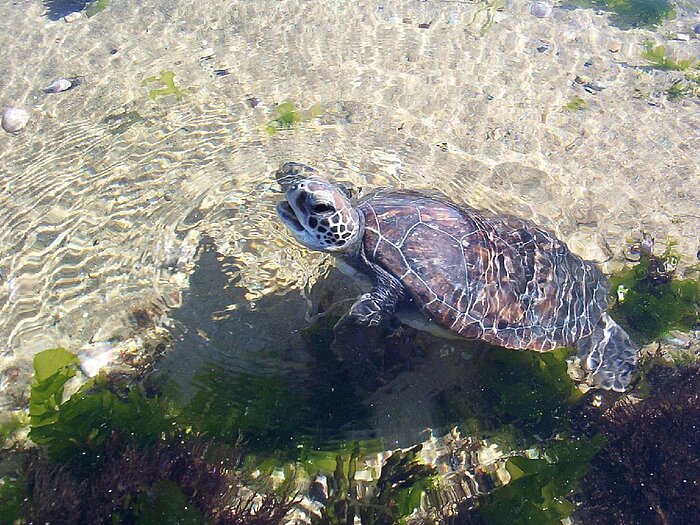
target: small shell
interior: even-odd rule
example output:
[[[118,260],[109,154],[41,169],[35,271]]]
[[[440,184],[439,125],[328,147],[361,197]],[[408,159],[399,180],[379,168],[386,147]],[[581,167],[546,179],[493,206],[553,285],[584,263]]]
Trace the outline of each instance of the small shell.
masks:
[[[62,78],[54,80],[51,84],[42,90],[46,93],[57,93],[66,91],[72,89],[76,87],[82,83],[82,79],[79,77],[74,77],[72,78]]]
[[[9,107],[4,109],[2,116],[2,128],[9,133],[15,133],[20,131],[27,125],[29,118],[29,114],[25,109]]]

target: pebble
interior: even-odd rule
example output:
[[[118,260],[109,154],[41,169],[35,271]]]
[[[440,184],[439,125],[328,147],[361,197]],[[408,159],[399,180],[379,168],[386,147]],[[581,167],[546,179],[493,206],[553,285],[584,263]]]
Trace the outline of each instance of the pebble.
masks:
[[[73,22],[81,18],[82,16],[81,12],[77,11],[69,14],[64,17],[64,21],[68,23]]]
[[[700,24],[699,24],[694,27],[694,31],[696,34],[700,34]]]
[[[29,114],[25,109],[8,107],[2,112],[2,128],[9,133],[15,133],[20,131],[27,125],[29,118]]]
[[[690,41],[690,35],[683,33],[678,33],[677,35],[676,33],[675,40],[677,40],[686,42]]]
[[[614,39],[609,42],[608,48],[610,52],[614,53],[618,53],[622,48],[622,43],[620,40]]]
[[[643,232],[642,236],[642,240],[640,246],[641,252],[648,255],[652,254],[654,250],[654,238],[647,232]]]
[[[546,18],[550,16],[552,12],[553,8],[548,2],[538,1],[533,4],[531,8],[531,12],[535,17],[542,18]]]
[[[584,90],[588,92],[589,93],[594,94],[601,91],[605,89],[605,86],[601,84],[601,83],[594,80],[591,81],[584,84]]]
[[[203,50],[201,55],[199,59],[200,61],[204,61],[212,59],[215,55],[215,50],[210,47]]]
[[[251,95],[247,95],[246,101],[251,108],[255,108],[262,103],[261,102],[257,97]]]

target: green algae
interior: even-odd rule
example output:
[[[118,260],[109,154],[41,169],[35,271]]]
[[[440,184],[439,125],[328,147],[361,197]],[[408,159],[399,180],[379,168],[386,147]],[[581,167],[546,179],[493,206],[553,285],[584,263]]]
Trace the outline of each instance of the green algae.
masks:
[[[165,86],[160,88],[149,87],[149,98],[153,100],[159,97],[174,95],[177,100],[181,100],[186,91],[177,87],[174,82],[175,72],[168,70],[162,70],[158,76],[152,76],[147,78],[142,81],[142,86],[145,87],[152,84]]]
[[[563,110],[571,112],[580,111],[588,109],[588,106],[584,99],[578,96],[574,96],[568,103],[563,106]]]
[[[112,0],[95,0],[89,4],[85,10],[86,15],[88,18],[92,17],[106,9],[110,4]]]
[[[700,73],[685,72],[684,76],[684,80],[674,80],[666,91],[667,99],[674,101],[679,100],[687,96],[696,96],[700,97]]]
[[[196,382],[200,386],[188,402],[177,401],[183,406],[181,418],[198,431],[219,440],[235,440],[239,434],[245,436],[247,449],[265,456],[273,456],[275,461],[298,460],[311,466],[322,460],[326,451],[337,452],[345,447],[343,437],[350,431],[369,427],[370,411],[357,396],[351,383],[344,376],[337,358],[330,349],[336,318],[328,316],[301,332],[303,344],[314,358],[307,377],[294,379],[270,370],[253,373],[234,373],[215,367],[203,367],[207,371],[198,375]]]
[[[669,0],[573,0],[570,4],[579,7],[601,9],[612,13],[610,21],[614,25],[622,29],[627,29],[643,27],[652,28],[657,27],[665,21],[675,18],[675,9]]]
[[[568,413],[581,400],[582,394],[567,373],[567,358],[571,352],[567,349],[559,349],[545,353],[509,350],[496,347],[490,350],[479,370],[481,397],[479,404],[485,409],[473,420],[477,430],[480,423],[491,438],[500,437],[499,442],[509,447],[530,442],[533,437],[545,438],[568,429]]]
[[[295,127],[299,123],[312,120],[322,114],[320,107],[315,105],[306,110],[299,110],[293,102],[288,101],[277,105],[274,109],[275,118],[266,125],[265,132],[271,136],[275,135],[278,131],[289,130]]]
[[[61,347],[41,352],[34,357],[34,373],[29,404],[30,428],[29,437],[34,443],[45,447],[49,456],[56,461],[68,461],[75,458],[92,459],[111,435],[115,432],[136,436],[143,442],[153,442],[166,433],[170,433],[174,430],[167,405],[158,398],[149,399],[135,388],[119,396],[111,390],[114,386],[105,375],[99,375],[89,381],[67,400],[62,400],[66,382],[76,374],[79,361],[75,355]]]
[[[454,414],[460,416],[461,426],[471,436],[485,436],[489,442],[497,443],[502,450],[511,450],[514,456],[508,459],[506,466],[512,481],[486,495],[479,496],[473,508],[462,509],[459,516],[472,518],[474,523],[483,523],[489,525],[538,523],[557,525],[574,511],[574,504],[570,497],[579,486],[602,442],[600,438],[573,438],[575,431],[572,414],[579,409],[584,396],[567,373],[568,348],[545,353],[511,350],[495,347],[488,349],[479,367],[478,374],[480,381],[477,391],[470,391],[466,400],[450,399],[455,405]],[[526,457],[517,451],[532,447],[533,442],[538,443],[539,457]]]
[[[5,513],[28,515],[39,522],[45,522],[47,513],[83,516],[85,522],[97,522],[84,517],[97,513],[100,517],[111,516],[113,523],[204,523],[206,515],[219,517],[206,523],[246,523],[255,510],[248,504],[223,510],[216,506],[228,503],[226,494],[231,486],[224,467],[230,463],[234,468],[239,462],[238,436],[234,441],[221,440],[222,456],[212,464],[205,458],[212,455],[212,442],[205,428],[199,428],[200,421],[189,421],[187,410],[171,400],[156,396],[149,397],[138,387],[101,374],[93,378],[66,400],[64,394],[66,383],[77,374],[78,361],[76,356],[64,349],[51,349],[35,355],[30,404],[30,439],[39,446],[39,455],[29,452],[25,473],[32,479],[20,483],[7,476],[0,479],[0,499]],[[266,497],[266,512],[280,519],[261,520],[260,524],[277,523],[291,508],[291,500]],[[113,486],[119,486],[109,493],[87,490],[88,485]],[[84,503],[67,494],[87,492],[90,501]],[[61,490],[42,492],[32,488],[59,485]],[[19,506],[13,503],[19,490],[23,496]]]
[[[563,519],[569,518],[576,507],[570,497],[577,488],[588,471],[592,460],[601,448],[605,440],[599,434],[589,439],[567,437],[562,440],[549,442],[545,447],[542,457],[535,459],[519,456],[508,458],[506,468],[511,476],[509,483],[494,490],[491,494],[480,498],[479,509],[485,525],[518,525],[522,524],[559,525]]]
[[[5,475],[0,478],[0,524],[8,524],[23,523],[23,519],[22,507],[25,494],[25,481],[22,477]]]
[[[329,491],[327,504],[320,510],[320,517],[312,516],[312,525],[343,525],[355,522],[357,517],[362,525],[391,525],[399,523],[419,506],[422,494],[433,487],[432,479],[436,472],[434,468],[420,463],[417,456],[422,447],[418,445],[404,451],[399,450],[392,453],[383,463],[380,476],[367,490],[360,491],[355,476],[361,452],[359,446],[355,446],[348,458],[338,454],[336,461],[336,467],[328,482]]]
[[[644,43],[645,51],[641,52],[641,57],[648,61],[652,68],[665,71],[686,71],[697,64],[697,60],[693,58],[683,59],[675,59],[667,55],[665,46],[661,45],[657,46],[651,40]]]
[[[672,271],[666,280],[657,277],[658,271],[668,263],[675,265],[678,257],[669,249],[661,256],[643,254],[638,264],[611,276],[611,289],[613,293],[611,315],[620,319],[633,331],[637,333],[647,342],[656,339],[674,329],[687,331],[700,323],[700,279],[671,279]]]
[[[282,458],[294,457],[309,439],[303,431],[310,416],[308,403],[297,387],[282,377],[270,377],[251,374],[238,374],[234,376],[219,369],[214,369],[197,377],[197,382],[202,385],[183,410],[183,417],[194,428],[205,435],[224,441],[235,441],[240,434],[246,436],[247,446],[252,450]]]
[[[31,395],[29,405],[30,422],[33,429],[51,425],[57,422],[59,415],[59,408],[63,401],[63,396],[65,385],[70,379],[76,375],[79,362],[78,358],[70,352],[62,348],[55,348],[41,352],[34,357],[34,376],[31,387]]]
[[[197,508],[193,506],[177,484],[170,480],[162,480],[153,484],[148,491],[141,492],[138,496],[133,507],[136,525],[201,525],[205,523],[203,518]]]
[[[694,90],[692,87],[685,83],[679,81],[677,82],[673,82],[666,90],[666,95],[668,99],[672,101],[676,101],[681,99],[687,96],[694,94]]]

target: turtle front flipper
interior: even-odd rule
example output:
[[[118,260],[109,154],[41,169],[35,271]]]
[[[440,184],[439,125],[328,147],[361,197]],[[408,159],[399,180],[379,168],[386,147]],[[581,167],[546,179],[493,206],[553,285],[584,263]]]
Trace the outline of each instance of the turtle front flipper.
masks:
[[[637,363],[639,349],[630,339],[626,332],[605,312],[599,320],[591,334],[577,341],[575,345],[578,355],[582,360],[591,380],[597,385],[605,389],[610,389],[620,392],[624,391],[630,382]]]
[[[342,317],[335,327],[333,348],[339,356],[350,378],[357,385],[370,391],[384,383],[384,341],[392,332],[391,323],[398,301],[404,296],[399,282],[384,272],[379,273],[377,287],[370,292],[364,294],[354,303],[349,312]]]

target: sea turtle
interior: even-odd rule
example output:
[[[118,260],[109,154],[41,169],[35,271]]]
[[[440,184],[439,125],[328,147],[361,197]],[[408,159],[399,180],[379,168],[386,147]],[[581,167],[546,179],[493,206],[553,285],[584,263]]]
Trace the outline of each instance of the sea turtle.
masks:
[[[637,360],[638,348],[607,313],[609,282],[595,264],[579,257],[551,233],[524,220],[508,216],[498,216],[454,204],[447,199],[413,191],[383,189],[353,205],[345,188],[332,183],[309,166],[290,162],[282,165],[275,176],[285,192],[285,200],[277,204],[277,213],[297,241],[310,249],[330,253],[343,259],[350,267],[371,277],[374,287],[358,299],[335,327],[336,342],[346,350],[345,358],[359,362],[363,353],[372,353],[366,335],[387,324],[401,303],[414,303],[433,321],[459,335],[512,349],[526,349],[544,352],[563,347],[575,347],[590,380],[603,388],[624,391],[630,382]]]

